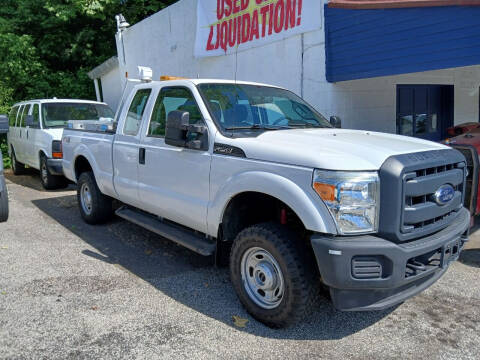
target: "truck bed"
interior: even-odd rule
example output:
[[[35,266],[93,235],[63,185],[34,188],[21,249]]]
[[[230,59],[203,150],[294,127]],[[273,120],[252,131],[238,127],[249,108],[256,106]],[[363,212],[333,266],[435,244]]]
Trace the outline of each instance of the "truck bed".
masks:
[[[102,193],[117,198],[113,183],[113,165],[112,150],[115,134],[102,131],[85,130],[65,128],[62,139],[63,151],[63,166],[65,177],[75,182],[77,181],[75,166],[81,166],[81,157],[85,157],[91,165],[93,171],[97,180],[97,184]]]

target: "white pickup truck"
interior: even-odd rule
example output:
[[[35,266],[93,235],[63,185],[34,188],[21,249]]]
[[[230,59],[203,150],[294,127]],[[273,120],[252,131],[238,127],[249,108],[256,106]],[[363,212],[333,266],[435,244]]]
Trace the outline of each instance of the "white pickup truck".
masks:
[[[115,213],[121,217],[157,233],[202,255],[215,255],[218,262],[229,261],[231,279],[241,302],[255,318],[273,327],[285,326],[303,317],[311,306],[320,282],[328,286],[334,306],[341,310],[378,310],[395,305],[424,290],[443,275],[451,262],[457,259],[468,237],[470,215],[463,205],[466,169],[464,157],[457,151],[440,144],[398,135],[335,128],[307,103],[291,92],[281,88],[253,83],[216,80],[175,80],[138,83],[124,95],[114,123],[86,129],[65,129],[63,136],[63,170],[66,177],[78,184],[78,203],[83,220],[91,224],[105,222],[112,216],[112,198],[124,204]]]

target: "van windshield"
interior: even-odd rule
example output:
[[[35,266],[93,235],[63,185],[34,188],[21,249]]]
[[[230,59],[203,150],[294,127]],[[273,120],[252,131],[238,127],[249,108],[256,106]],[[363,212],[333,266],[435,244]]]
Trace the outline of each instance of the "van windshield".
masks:
[[[223,84],[213,83],[211,84],[199,84],[198,88],[209,108],[213,120],[225,130],[259,129],[270,130],[313,127],[318,128],[331,128],[330,123],[319,113],[298,96],[291,92],[283,89],[265,86],[237,84]]]
[[[65,127],[70,120],[88,120],[97,121],[101,118],[106,118],[113,119],[114,115],[111,109],[107,105],[91,103],[44,103],[42,106],[42,112],[43,128],[61,127]]]

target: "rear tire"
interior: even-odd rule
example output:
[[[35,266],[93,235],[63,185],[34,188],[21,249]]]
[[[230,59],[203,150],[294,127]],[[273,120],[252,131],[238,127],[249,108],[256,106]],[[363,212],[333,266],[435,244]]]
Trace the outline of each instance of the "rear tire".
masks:
[[[47,159],[43,154],[40,158],[40,177],[42,185],[46,190],[53,190],[66,187],[67,183],[65,177],[61,176],[52,175],[49,170],[47,164]]]
[[[12,147],[11,158],[11,162],[12,170],[14,175],[23,175],[25,172],[25,165],[19,162],[18,161],[16,157],[14,149]]]
[[[5,184],[5,180],[3,176],[0,176],[0,189],[3,189],[3,191],[0,191],[0,223],[8,220],[9,212],[8,193],[7,188]]]
[[[111,219],[113,210],[112,209],[112,199],[106,195],[102,194],[98,187],[94,176],[92,172],[88,171],[89,172],[84,172],[80,175],[77,186],[77,199],[81,215],[84,221],[90,224],[99,224],[104,223]]]
[[[252,226],[241,231],[235,239],[230,256],[230,272],[232,283],[241,302],[249,313],[255,318],[268,326],[276,328],[285,327],[304,318],[316,298],[318,291],[318,286],[315,282],[316,271],[312,271],[310,259],[302,254],[304,253],[297,235],[283,226],[275,223],[265,223]]]

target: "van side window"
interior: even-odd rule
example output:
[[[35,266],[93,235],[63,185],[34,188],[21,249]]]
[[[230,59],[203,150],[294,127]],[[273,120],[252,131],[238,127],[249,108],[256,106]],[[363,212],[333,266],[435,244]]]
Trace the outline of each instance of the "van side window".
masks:
[[[23,113],[23,111],[25,107],[25,105],[20,105],[19,109],[17,113],[16,120],[16,127],[20,127],[20,123],[21,117]]]
[[[140,127],[143,114],[149,97],[152,90],[150,89],[139,89],[133,99],[129,108],[123,131],[124,135],[130,135],[134,136],[137,135]]]
[[[170,112],[176,110],[189,112],[190,116],[190,124],[195,124],[198,122],[203,120],[200,110],[192,94],[189,89],[181,87],[170,87],[166,88],[162,88],[156,100],[150,121],[148,132],[148,136],[157,137],[165,137],[165,132],[166,120]]]
[[[19,127],[25,127],[25,122],[26,116],[27,116],[31,106],[31,104],[29,104],[25,106],[24,107],[19,123],[19,125],[17,124]]]
[[[34,128],[39,128],[40,126],[40,119],[39,108],[39,104],[34,104],[33,107],[32,113],[33,119],[33,123],[31,127]]]
[[[19,108],[18,106],[14,106],[11,110],[8,117],[9,119],[9,125],[10,127],[14,127],[15,126],[18,109]]]

